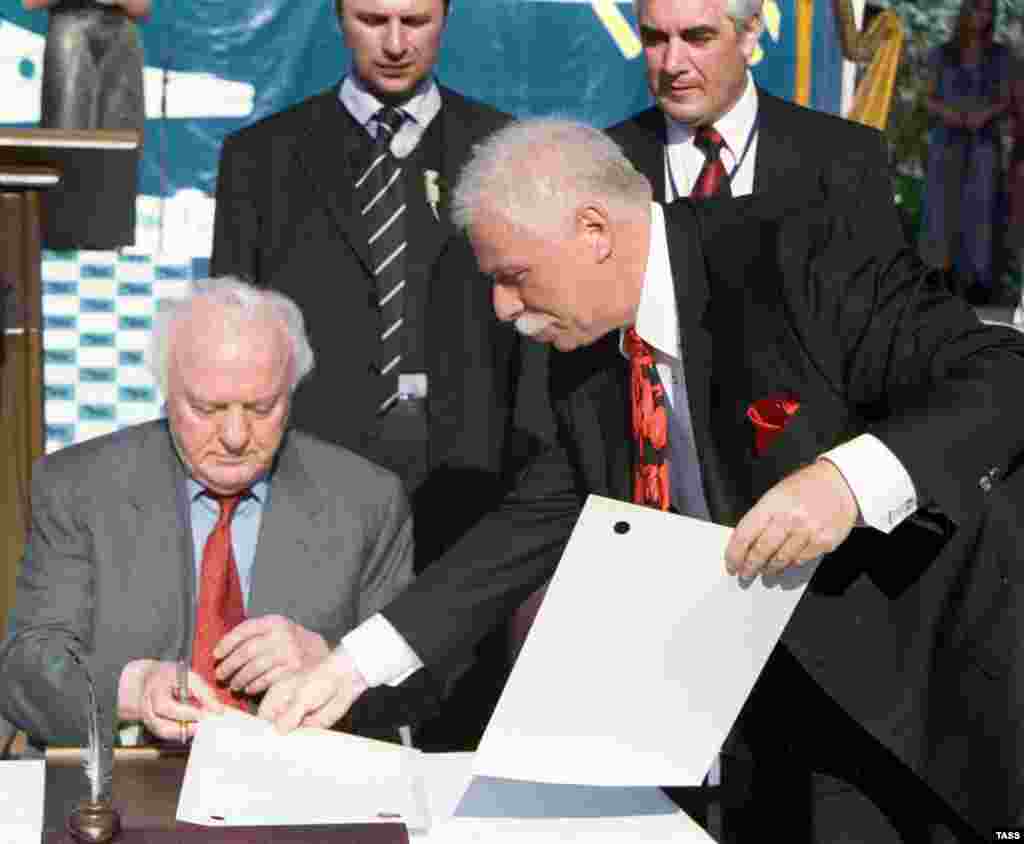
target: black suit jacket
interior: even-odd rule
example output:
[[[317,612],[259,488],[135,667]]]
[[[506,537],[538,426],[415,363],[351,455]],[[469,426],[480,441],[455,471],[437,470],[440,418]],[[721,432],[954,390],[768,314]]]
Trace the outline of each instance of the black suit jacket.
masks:
[[[783,214],[768,196],[738,200],[678,201],[667,210],[670,256],[676,283],[690,407],[708,503],[715,521],[733,525],[768,488],[824,451],[862,432],[873,433],[900,459],[934,518],[923,512],[888,535],[862,527],[820,565],[782,639],[816,681],[857,719],[935,785],[979,827],[1010,821],[1019,806],[1008,799],[996,806],[982,781],[969,798],[949,788],[965,755],[952,753],[937,768],[933,763],[951,729],[969,738],[979,727],[962,708],[937,727],[932,670],[942,663],[946,687],[963,664],[972,664],[1003,720],[992,724],[996,736],[1017,738],[1015,762],[1021,762],[1018,692],[1006,665],[994,680],[992,651],[1020,651],[1016,614],[971,622],[986,606],[970,600],[965,584],[978,580],[973,596],[998,589],[997,561],[980,574],[973,569],[972,541],[1024,444],[1014,396],[1024,375],[1024,340],[1011,330],[982,326],[967,306],[938,287],[913,254],[874,242],[870,231],[821,204]],[[469,644],[551,574],[587,493],[629,500],[633,456],[629,432],[628,369],[614,331],[590,347],[551,356],[551,393],[559,430],[559,444],[533,462],[501,509],[481,522],[458,546],[383,611],[427,665]],[[764,456],[754,454],[754,432],[745,412],[756,400],[784,392],[797,395],[802,406]],[[1012,776],[1019,785],[1021,765],[1005,770],[989,752],[990,778]]]
[[[298,427],[364,455],[375,453],[376,376],[371,371],[377,344],[377,313],[365,229],[353,204],[350,153],[361,130],[344,110],[335,87],[227,137],[223,146],[218,179],[212,273],[235,273],[288,294],[301,307],[317,359],[317,367],[294,395],[293,422]],[[423,341],[429,382],[429,476],[413,497],[419,563],[432,558],[500,497],[499,478],[508,446],[519,363],[516,333],[495,320],[487,281],[481,277],[467,239],[455,232],[442,199],[439,222],[429,218],[409,238],[409,267],[427,287]],[[506,122],[507,116],[442,86],[440,120],[443,154],[441,183],[452,186],[473,145]]]
[[[894,204],[891,171],[884,137],[880,132],[860,124],[794,104],[758,88],[758,134],[753,190],[754,194],[773,194],[794,208],[823,199],[841,202],[853,213],[876,227],[881,236],[891,238],[894,247],[904,242],[902,226]],[[653,188],[656,201],[665,202],[664,152],[666,133],[664,114],[656,107],[652,107],[606,130],[636,168],[647,177]]]

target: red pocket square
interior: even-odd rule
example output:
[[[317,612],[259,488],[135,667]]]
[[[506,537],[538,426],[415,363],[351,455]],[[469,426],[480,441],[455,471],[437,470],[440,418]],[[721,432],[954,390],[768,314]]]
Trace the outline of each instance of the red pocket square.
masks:
[[[782,394],[755,401],[747,410],[747,415],[755,427],[755,453],[760,456],[764,454],[778,435],[782,433],[788,421],[799,410],[800,402],[795,396]]]

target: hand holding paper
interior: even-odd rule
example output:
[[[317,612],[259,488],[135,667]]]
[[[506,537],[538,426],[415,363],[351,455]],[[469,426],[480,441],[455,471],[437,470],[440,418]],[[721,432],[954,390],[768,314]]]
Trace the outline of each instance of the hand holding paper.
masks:
[[[340,720],[368,687],[366,681],[346,651],[340,646],[317,665],[294,674],[275,684],[264,697],[258,713],[261,718],[272,721],[279,733],[287,733],[300,726],[328,728]]]
[[[845,540],[856,523],[859,513],[856,499],[839,470],[828,460],[820,460],[784,478],[770,489],[740,521],[727,546],[725,554],[728,573],[749,577],[764,573],[777,574],[789,567],[805,563],[833,550]]]

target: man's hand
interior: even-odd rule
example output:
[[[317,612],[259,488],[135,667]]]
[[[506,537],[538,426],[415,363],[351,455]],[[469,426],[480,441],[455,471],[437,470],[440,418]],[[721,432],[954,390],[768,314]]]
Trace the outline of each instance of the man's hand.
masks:
[[[217,680],[227,684],[235,691],[243,691],[249,695],[259,694],[288,675],[315,665],[329,655],[329,649],[323,637],[282,616],[270,615],[246,620],[225,635],[214,649],[214,658],[220,661],[216,671]]]
[[[778,573],[790,566],[801,564],[833,550],[846,539],[857,521],[859,510],[855,497],[838,469],[827,460],[820,460],[787,477],[771,488],[739,522],[726,549],[726,565],[729,573],[752,577],[760,573]]]
[[[153,736],[166,740],[182,740],[182,724],[186,725],[188,737],[194,736],[199,722],[205,715],[222,713],[224,707],[206,683],[195,673],[189,672],[189,690],[192,700],[185,702],[177,701],[177,666],[174,662],[150,660],[136,660],[126,665],[120,676],[118,692],[118,718],[124,721],[142,721]]]
[[[346,651],[339,647],[316,666],[293,675],[272,686],[261,702],[258,715],[272,722],[279,733],[285,734],[300,726],[328,728],[344,717],[352,705],[368,687],[366,681]]]

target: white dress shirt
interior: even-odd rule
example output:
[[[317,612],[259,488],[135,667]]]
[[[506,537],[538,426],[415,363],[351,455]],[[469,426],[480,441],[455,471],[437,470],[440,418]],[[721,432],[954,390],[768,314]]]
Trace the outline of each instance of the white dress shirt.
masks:
[[[756,154],[758,142],[757,120],[758,112],[758,92],[748,70],[746,88],[734,107],[712,125],[722,135],[725,145],[721,152],[721,159],[730,177],[731,196],[744,196],[753,192]],[[665,114],[667,145],[665,151],[665,198],[670,202],[680,197],[689,196],[706,159],[704,152],[694,145],[695,129]]]
[[[858,504],[862,524],[888,533],[917,509],[917,497],[912,480],[899,460],[879,439],[869,434],[862,434],[821,455],[838,469],[848,484]],[[670,403],[674,401],[674,388],[683,375],[685,339],[680,336],[674,281],[669,255],[663,208],[652,202],[650,247],[635,324],[638,334],[656,349],[656,365]],[[379,612],[345,636],[341,642],[370,687],[383,684],[396,686],[424,664],[390,623]]]
[[[442,104],[439,88],[433,79],[428,77],[420,82],[409,99],[400,106],[407,118],[402,124],[391,143],[391,152],[397,158],[403,158],[409,155],[419,142],[431,122],[439,114]],[[372,137],[376,138],[377,122],[373,118],[384,105],[355,74],[349,74],[344,79],[339,92],[340,101],[357,123],[365,128]]]

